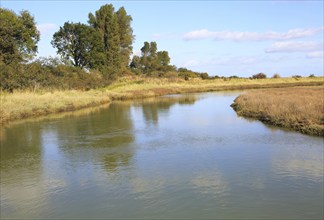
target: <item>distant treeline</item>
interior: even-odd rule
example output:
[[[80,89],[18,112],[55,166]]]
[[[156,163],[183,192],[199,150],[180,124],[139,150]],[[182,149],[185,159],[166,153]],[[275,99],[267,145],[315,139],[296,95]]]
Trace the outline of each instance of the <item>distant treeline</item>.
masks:
[[[170,65],[170,59],[168,51],[158,51],[156,42],[145,42],[141,50],[141,56],[132,56],[132,45],[135,37],[131,26],[132,18],[126,11],[124,6],[115,11],[113,4],[107,4],[102,6],[93,14],[89,12],[87,24],[69,22],[65,22],[53,36],[51,43],[53,47],[57,49],[58,58],[47,57],[34,60],[38,50],[37,44],[40,39],[40,34],[36,27],[34,17],[27,11],[23,11],[17,14],[8,9],[0,8],[0,89],[10,91],[17,89],[55,88],[60,89],[79,89],[83,90],[106,86],[113,80],[121,76],[133,74],[154,77],[182,77],[186,79],[194,77],[206,78],[207,73],[198,73],[182,68],[177,69],[177,67]]]
[[[151,77],[180,77],[186,80],[199,77],[203,79],[226,78],[215,76],[211,77],[206,73],[200,73],[170,65],[169,51],[158,51],[157,42],[144,42],[140,56],[132,56],[134,36],[131,25],[132,17],[128,15],[124,7],[115,10],[112,4],[107,4],[102,6],[93,14],[89,12],[87,24],[69,22],[65,22],[53,36],[51,43],[56,50],[59,58],[46,57],[34,60],[38,50],[37,44],[41,38],[33,16],[27,11],[21,11],[19,15],[8,9],[0,8],[0,89],[10,91],[18,89],[35,89],[42,88],[65,89],[79,89],[84,90],[106,86],[118,77],[126,75],[141,75]],[[260,73],[251,78],[266,78],[265,74]],[[235,75],[228,78],[240,78]]]

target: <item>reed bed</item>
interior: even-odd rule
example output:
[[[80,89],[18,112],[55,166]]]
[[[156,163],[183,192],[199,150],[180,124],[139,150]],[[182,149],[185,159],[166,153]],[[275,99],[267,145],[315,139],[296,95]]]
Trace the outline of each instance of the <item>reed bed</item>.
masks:
[[[268,89],[248,92],[239,96],[234,102],[232,106],[236,111],[238,115],[257,119],[268,124],[279,126],[294,130],[306,134],[320,136],[324,136],[324,86],[317,86],[315,87],[298,87],[290,88]]]

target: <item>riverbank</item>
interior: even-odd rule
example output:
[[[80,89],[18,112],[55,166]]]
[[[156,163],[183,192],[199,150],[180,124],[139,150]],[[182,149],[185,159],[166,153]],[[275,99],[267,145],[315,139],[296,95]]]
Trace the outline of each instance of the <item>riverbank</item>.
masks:
[[[205,80],[197,79],[185,80],[177,78],[155,78],[133,77],[124,77],[119,79],[109,86],[104,88],[94,90],[84,91],[69,90],[63,91],[16,91],[13,93],[0,92],[1,107],[0,112],[0,123],[3,124],[14,120],[40,116],[55,113],[75,110],[93,106],[96,106],[116,100],[127,100],[131,99],[152,97],[170,94],[201,92],[228,90],[237,90],[263,88],[276,88],[300,86],[307,86],[324,85],[324,77],[308,78],[297,78],[261,79],[257,80],[245,79],[223,79]]]
[[[237,114],[241,116],[257,119],[265,123],[286,128],[306,134],[318,136],[324,136],[324,104],[323,100],[324,90],[324,86],[315,86],[313,87],[303,87],[285,88],[260,90],[246,93],[239,96],[232,105]]]

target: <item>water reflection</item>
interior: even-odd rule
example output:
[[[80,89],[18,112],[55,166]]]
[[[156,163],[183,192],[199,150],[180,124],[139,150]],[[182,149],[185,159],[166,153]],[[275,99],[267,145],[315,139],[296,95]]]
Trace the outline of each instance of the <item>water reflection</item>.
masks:
[[[276,174],[282,176],[286,176],[298,178],[304,178],[311,179],[315,181],[323,182],[323,175],[324,171],[323,162],[323,152],[318,154],[318,148],[323,146],[310,145],[306,149],[300,146],[290,147],[285,148],[279,152],[275,152],[274,159],[272,162],[273,169]]]
[[[1,152],[0,159],[1,169],[10,169],[31,167],[32,166],[37,167],[39,164],[42,152],[42,144],[41,133],[42,133],[39,129],[38,125],[25,125],[12,129],[8,129],[3,133],[0,144]]]
[[[145,99],[144,101],[136,103],[135,106],[139,106],[142,110],[145,121],[149,124],[152,123],[156,125],[158,122],[159,115],[165,115],[169,113],[170,108],[176,104],[183,105],[193,105],[197,99],[195,95],[170,95],[158,99],[154,98],[155,99]]]
[[[229,107],[238,93],[208,93],[191,95],[176,95],[150,99],[113,103],[107,107],[81,113],[61,115],[50,119],[46,118],[12,124],[3,130],[0,137],[1,147],[1,218],[177,218],[317,218],[323,216],[323,139],[280,130],[272,130],[258,122],[236,117],[236,113]]]
[[[198,190],[198,192],[203,194],[210,195],[220,196],[224,195],[225,192],[229,190],[229,188],[228,184],[222,175],[219,171],[212,171],[214,172],[208,171],[204,171],[206,172],[201,172],[197,174],[190,180],[194,187],[194,188]]]

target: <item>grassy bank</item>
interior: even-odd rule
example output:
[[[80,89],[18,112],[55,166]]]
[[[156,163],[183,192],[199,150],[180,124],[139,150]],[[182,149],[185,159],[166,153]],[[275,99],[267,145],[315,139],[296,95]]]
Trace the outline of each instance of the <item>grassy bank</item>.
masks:
[[[125,77],[119,79],[109,86],[104,88],[87,91],[68,90],[64,91],[16,91],[12,93],[0,92],[1,107],[0,112],[0,123],[2,124],[13,120],[38,116],[67,111],[71,111],[87,107],[100,105],[104,103],[108,103],[112,100],[123,100],[159,96],[168,94],[183,93],[202,92],[226,90],[236,90],[258,88],[265,88],[319,85],[324,85],[324,78],[300,78],[296,79],[292,78],[266,79],[255,80],[245,79],[223,79],[205,80],[197,79],[185,80],[177,78],[154,78],[132,77]]]
[[[5,93],[3,91],[0,95],[1,102],[0,117],[0,123],[5,123],[16,119],[20,119],[44,115],[54,113],[72,111],[92,106],[97,106],[105,103],[109,103],[110,99],[108,95],[104,92],[95,90],[84,92],[72,90],[67,91],[49,91],[29,92],[29,91],[10,93]]]
[[[289,78],[253,79],[255,80],[247,79],[222,79],[204,80],[196,78],[188,81],[177,78],[148,78],[132,77],[126,78],[126,77],[120,79],[110,86],[109,86],[103,90],[109,91],[112,99],[129,99],[156,96],[168,94],[182,93],[205,92],[213,91],[234,90],[265,88],[279,88],[284,87],[305,86],[324,85],[324,77],[310,78]]]
[[[315,86],[313,87],[300,87],[290,88],[270,89],[254,91],[251,91],[238,97],[235,101],[232,106],[236,111],[238,115],[257,119],[268,124],[279,126],[294,130],[306,134],[320,136],[324,136],[324,86]]]

